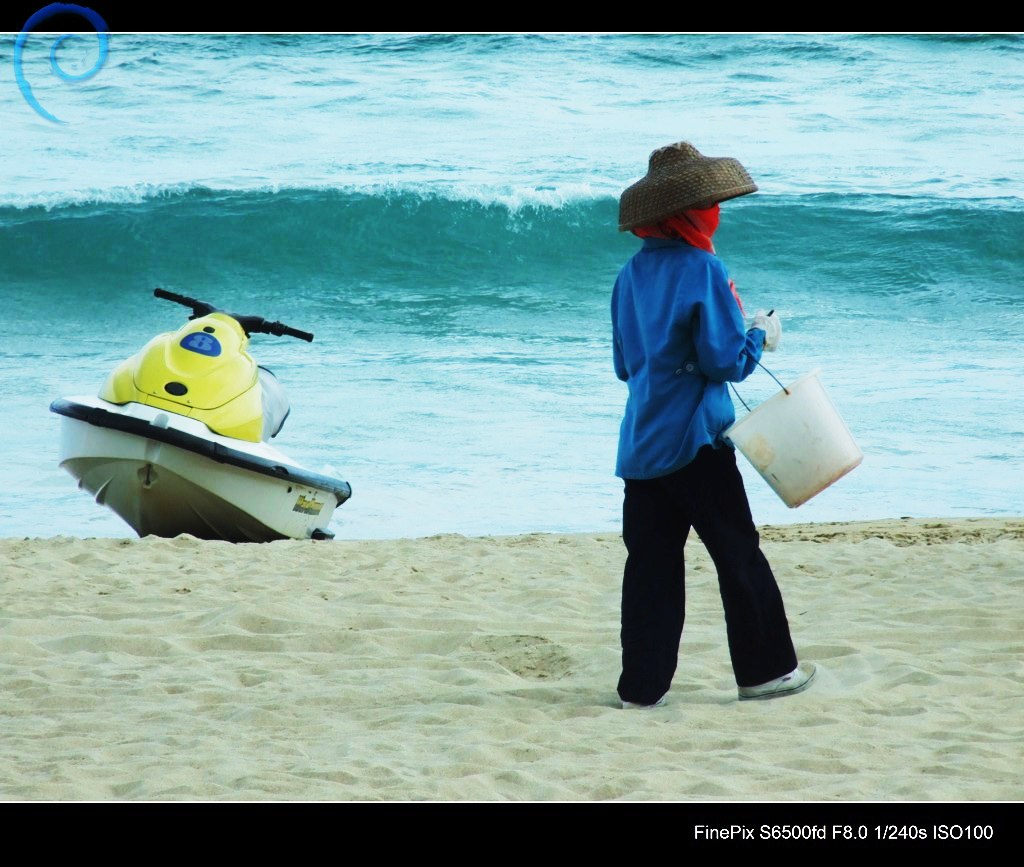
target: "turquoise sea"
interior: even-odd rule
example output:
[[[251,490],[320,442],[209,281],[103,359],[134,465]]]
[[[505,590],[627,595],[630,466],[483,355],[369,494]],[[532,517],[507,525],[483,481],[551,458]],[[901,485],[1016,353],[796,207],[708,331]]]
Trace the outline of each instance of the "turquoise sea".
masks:
[[[49,70],[55,35],[30,35],[20,69],[40,103],[66,124],[47,122],[26,103],[15,79],[14,33],[0,38],[0,444],[0,536],[126,536],[132,531],[89,498],[56,464],[58,420],[47,408],[57,396],[96,393],[108,371],[158,332],[179,326],[182,309],[151,298],[157,285],[316,332],[313,345],[257,335],[252,350],[289,388],[293,412],[276,445],[310,467],[349,480],[355,493],[334,519],[338,538],[617,530],[622,486],[612,473],[625,388],[612,373],[608,307],[614,276],[639,242],[616,231],[617,194],[644,173],[652,148],[686,138],[707,154],[738,156],[760,185],[760,193],[724,204],[717,246],[748,307],[779,310],[784,328],[782,347],[765,362],[784,381],[821,367],[823,380],[866,455],[861,467],[800,509],[788,510],[749,466],[743,464],[755,520],[764,523],[926,516],[1024,515],[1024,191],[1024,36],[726,35],[110,35],[108,61],[88,82],[67,83]],[[66,72],[85,71],[96,60],[96,39],[80,38],[55,49]],[[760,370],[738,389],[752,404],[775,392],[775,384]]]

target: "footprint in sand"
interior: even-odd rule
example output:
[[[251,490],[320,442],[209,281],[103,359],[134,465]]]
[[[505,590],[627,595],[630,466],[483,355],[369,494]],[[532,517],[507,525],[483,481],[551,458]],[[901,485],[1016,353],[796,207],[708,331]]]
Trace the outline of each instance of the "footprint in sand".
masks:
[[[253,614],[244,614],[237,617],[235,622],[242,629],[250,633],[260,635],[280,635],[298,632],[301,625],[294,622],[276,619]]]
[[[474,638],[469,644],[472,649],[486,654],[504,668],[522,678],[552,680],[566,677],[572,674],[572,661],[565,647],[540,636],[528,635],[486,635]]]
[[[144,636],[129,636],[97,634],[81,634],[68,636],[41,642],[41,646],[55,653],[66,654],[79,652],[96,653],[119,653],[141,657],[161,657],[169,655],[174,649],[172,645],[162,639]]]

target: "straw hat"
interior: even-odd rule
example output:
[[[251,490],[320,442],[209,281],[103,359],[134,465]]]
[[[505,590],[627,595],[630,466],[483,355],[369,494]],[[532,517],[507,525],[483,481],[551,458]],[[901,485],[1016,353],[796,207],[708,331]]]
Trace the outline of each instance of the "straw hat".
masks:
[[[656,149],[650,154],[648,175],[626,189],[620,196],[619,231],[628,231],[640,226],[652,224],[689,209],[704,209],[722,201],[755,192],[758,188],[742,165],[735,159],[727,157],[706,157],[687,141],[677,143]]]

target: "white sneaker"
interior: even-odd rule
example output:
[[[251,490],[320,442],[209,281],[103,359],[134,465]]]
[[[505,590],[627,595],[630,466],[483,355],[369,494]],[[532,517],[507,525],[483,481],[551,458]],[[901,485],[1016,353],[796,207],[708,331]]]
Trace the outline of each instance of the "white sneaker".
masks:
[[[667,693],[652,704],[644,704],[625,701],[622,701],[622,709],[651,709],[665,706]]]
[[[798,666],[794,671],[781,677],[756,686],[738,688],[739,700],[760,700],[769,699],[791,695],[801,692],[809,687],[816,673],[816,668],[813,663],[809,663],[802,667]]]

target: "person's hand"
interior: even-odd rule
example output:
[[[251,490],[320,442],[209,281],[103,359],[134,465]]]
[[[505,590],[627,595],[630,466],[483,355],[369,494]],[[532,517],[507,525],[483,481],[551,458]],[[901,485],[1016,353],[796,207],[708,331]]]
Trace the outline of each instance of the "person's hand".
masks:
[[[751,328],[758,328],[764,331],[766,335],[764,347],[767,351],[775,351],[777,348],[781,339],[782,328],[780,319],[774,310],[769,313],[760,310],[755,313]]]

